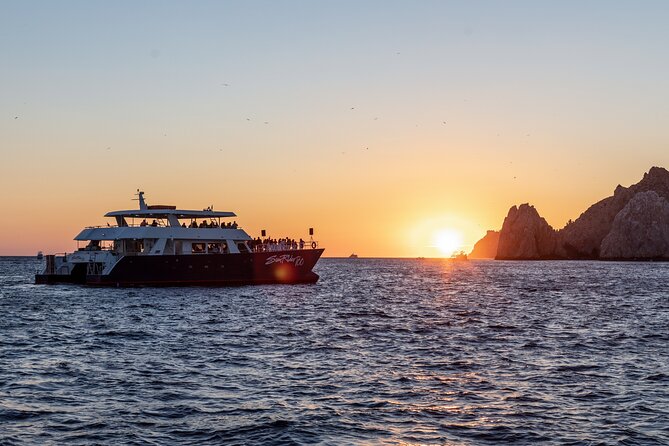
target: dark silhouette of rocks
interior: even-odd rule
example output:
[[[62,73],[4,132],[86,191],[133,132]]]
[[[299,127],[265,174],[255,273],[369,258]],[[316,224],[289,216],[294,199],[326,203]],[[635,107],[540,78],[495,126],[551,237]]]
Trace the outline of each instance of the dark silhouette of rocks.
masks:
[[[558,231],[553,230],[532,206],[526,204],[511,208],[504,222],[500,236],[496,259],[669,259],[666,236],[669,231],[669,219],[665,219],[665,206],[669,201],[669,170],[653,166],[640,182],[629,187],[617,186],[613,195],[594,204],[577,219]]]
[[[654,191],[638,192],[615,217],[611,230],[602,242],[601,247],[600,257],[606,259],[669,259],[669,202]]]
[[[471,259],[492,259],[496,258],[500,233],[500,231],[488,230],[485,236],[476,243],[468,257]]]
[[[654,191],[664,198],[669,200],[669,170],[653,166],[640,182],[627,188],[617,185],[613,196],[604,199],[593,205],[582,214],[577,220],[563,228],[561,232],[562,243],[560,255],[567,258],[586,259],[596,259],[600,257],[600,249],[603,240],[611,230],[615,217],[637,193],[650,191]]]
[[[505,219],[500,234],[496,259],[502,259],[525,260],[555,258],[557,239],[556,231],[540,216],[535,208],[528,204],[523,204],[518,207],[513,206]]]

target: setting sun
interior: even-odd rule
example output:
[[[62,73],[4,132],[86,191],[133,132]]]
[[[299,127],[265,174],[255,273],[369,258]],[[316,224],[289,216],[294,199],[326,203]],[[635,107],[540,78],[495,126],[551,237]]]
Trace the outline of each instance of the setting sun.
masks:
[[[435,236],[434,242],[434,246],[444,255],[449,256],[462,247],[462,235],[458,232],[450,229],[439,231]]]

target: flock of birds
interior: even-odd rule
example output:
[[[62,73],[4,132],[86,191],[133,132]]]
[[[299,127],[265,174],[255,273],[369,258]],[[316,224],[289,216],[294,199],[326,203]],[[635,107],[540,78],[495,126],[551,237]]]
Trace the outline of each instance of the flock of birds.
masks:
[[[229,87],[232,86],[228,83],[221,83],[220,85],[223,87]],[[108,151],[112,150],[112,146],[108,146],[104,149]],[[268,125],[271,123],[268,121],[262,121],[264,125]],[[356,110],[357,107],[353,106],[349,108],[352,111]],[[447,125],[447,121],[441,121],[441,125]],[[252,120],[249,116],[246,119],[247,122],[251,122]],[[16,115],[13,119],[18,120],[20,116]],[[378,121],[380,117],[374,117],[373,120]],[[344,155],[348,152],[342,150],[341,154]],[[365,147],[364,150],[368,151],[370,147]],[[531,136],[529,133],[524,136],[528,137]],[[223,149],[219,149],[219,152],[223,152]],[[166,137],[169,135],[165,134],[162,136]],[[514,180],[518,177],[514,176],[513,178]],[[396,54],[400,54],[398,51]],[[497,136],[501,136],[498,133]],[[418,127],[418,124],[415,125]]]

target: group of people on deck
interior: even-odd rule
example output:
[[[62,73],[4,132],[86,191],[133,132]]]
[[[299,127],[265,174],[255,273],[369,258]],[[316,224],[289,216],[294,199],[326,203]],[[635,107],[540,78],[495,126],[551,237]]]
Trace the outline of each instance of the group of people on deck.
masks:
[[[305,245],[305,241],[300,238],[299,241],[289,238],[283,238],[277,239],[267,238],[263,240],[259,237],[249,242],[249,244],[253,251],[274,251],[289,250],[304,249]]]
[[[218,228],[219,224],[215,221],[208,222],[207,220],[203,221],[198,224],[194,219],[187,227],[185,223],[182,224],[182,227],[195,228]],[[220,225],[221,228],[234,229],[238,229],[238,225],[235,220],[234,222],[222,223]]]
[[[215,221],[207,222],[209,221],[202,221],[198,224],[197,220],[192,220],[188,227],[185,222],[180,225],[184,228],[218,228],[219,224]],[[238,229],[238,225],[235,220],[234,222],[222,223],[220,224],[220,228],[234,229]],[[156,227],[160,225],[155,219],[149,224],[145,218],[140,224],[141,227],[151,226]]]

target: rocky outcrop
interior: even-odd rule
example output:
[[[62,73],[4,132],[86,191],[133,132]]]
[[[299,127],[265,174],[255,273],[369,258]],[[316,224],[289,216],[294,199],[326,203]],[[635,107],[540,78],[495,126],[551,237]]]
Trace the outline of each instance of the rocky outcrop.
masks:
[[[590,258],[595,259],[600,257],[600,250],[602,242],[611,230],[615,217],[628,203],[635,195],[641,192],[654,191],[660,196],[669,199],[669,170],[653,166],[644,176],[640,182],[627,188],[618,185],[614,191],[614,195],[602,200],[588,208],[578,219],[561,230],[560,235],[559,256],[573,258]]]
[[[556,256],[557,233],[538,213],[536,209],[528,204],[523,204],[518,207],[514,206],[510,209],[508,214],[504,221],[500,235],[496,259],[526,260],[552,258]]]
[[[604,259],[669,259],[669,202],[654,191],[638,192],[616,216],[613,222],[611,230],[602,241],[600,257]]]
[[[497,253],[500,231],[488,230],[485,236],[476,243],[468,257],[471,259],[494,259]]]
[[[629,187],[617,186],[613,195],[600,201],[589,208],[577,219],[558,231],[553,230],[532,206],[526,205],[511,208],[504,222],[498,245],[496,259],[556,259],[560,258],[577,259],[634,259],[669,258],[666,245],[669,228],[669,219],[665,219],[665,206],[669,201],[669,170],[653,166],[640,182]]]

